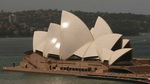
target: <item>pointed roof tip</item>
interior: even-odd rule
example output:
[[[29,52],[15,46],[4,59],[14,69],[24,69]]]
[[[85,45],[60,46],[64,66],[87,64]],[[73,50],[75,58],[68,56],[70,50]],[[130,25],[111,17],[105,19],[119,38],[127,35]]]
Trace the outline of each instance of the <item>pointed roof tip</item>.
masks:
[[[59,26],[61,26],[59,24],[55,23],[50,23],[50,25]]]
[[[122,56],[132,50],[134,48],[126,48],[122,49],[116,50],[110,58],[109,61],[109,65],[111,65]]]
[[[93,41],[94,39],[87,26],[81,19],[74,14],[63,10],[62,12],[61,19],[61,40],[60,55],[63,58],[61,59],[65,59],[74,54],[74,52],[86,43],[90,41]],[[85,33],[83,34],[80,33]],[[69,40],[72,39],[71,41]]]
[[[109,25],[108,24],[102,17],[98,16],[96,23],[97,22],[99,21],[104,23],[103,24],[107,25],[110,29],[111,31],[112,33],[112,31]]]
[[[94,27],[93,27],[89,30],[92,31],[93,31]]]
[[[65,13],[67,13],[73,15],[77,17],[77,16],[70,12],[65,10],[62,10],[62,14],[61,15]]]
[[[122,49],[118,49],[121,50],[125,50],[129,51],[133,49],[134,48],[124,48]],[[117,49],[116,51],[118,51]]]
[[[107,34],[107,35],[104,35],[102,37],[99,37],[97,39],[95,39],[95,41],[99,40],[99,39],[103,39],[103,40],[101,40],[102,42],[103,40],[117,40],[122,37],[122,34],[113,33],[113,34]],[[111,38],[113,37],[114,39],[110,39]],[[107,38],[107,39],[106,39]],[[109,39],[108,39],[109,38]]]
[[[66,16],[75,19],[80,22],[80,24],[82,24],[87,27],[88,30],[89,30],[88,26],[84,22],[82,19],[79,18],[78,16],[76,16],[76,15],[68,11],[62,10],[62,14],[61,14],[61,21],[62,21],[62,19],[63,17],[66,17]],[[61,25],[63,25],[61,24]],[[61,22],[62,23],[62,22]]]
[[[126,48],[125,47],[129,42],[130,44],[130,40],[128,39],[123,39],[122,44],[122,48]]]
[[[126,42],[131,41],[128,39],[122,39]]]
[[[101,16],[98,16],[96,21],[101,20],[102,20],[107,23]]]
[[[60,25],[56,23],[55,23],[51,23],[48,25]]]
[[[94,29],[96,25],[97,27],[97,24],[103,25],[101,24],[105,25],[105,27],[109,28],[111,32],[112,33],[113,33],[109,25],[108,24],[102,17],[98,16],[98,17],[95,24]]]
[[[60,28],[62,27],[58,27],[61,25],[54,23],[50,23],[48,28],[48,32],[50,32],[50,30],[52,27],[56,28]]]
[[[99,51],[100,49],[99,54],[99,55],[102,54],[102,49],[104,48],[108,49],[112,49],[113,47],[122,36],[121,34],[106,34],[108,35],[104,35],[96,39],[95,40],[94,42],[97,46],[96,47]],[[113,39],[112,40],[112,38],[113,38]]]
[[[102,17],[98,16],[96,20],[94,28],[95,28],[97,22],[102,21],[104,21],[106,24],[106,22]]]
[[[65,11],[67,10],[62,10],[62,13],[68,12],[69,13],[71,12]]]
[[[101,16],[98,16],[96,21],[100,19],[105,21],[106,22]]]
[[[134,48],[123,48],[124,50],[128,49],[126,50],[132,50]]]
[[[49,25],[49,29],[51,25],[60,25],[56,23],[50,23]]]
[[[96,21],[94,26],[95,27],[91,29],[91,32],[93,36],[95,39],[104,35],[111,34],[113,33],[110,27],[107,23],[103,18],[99,16]]]

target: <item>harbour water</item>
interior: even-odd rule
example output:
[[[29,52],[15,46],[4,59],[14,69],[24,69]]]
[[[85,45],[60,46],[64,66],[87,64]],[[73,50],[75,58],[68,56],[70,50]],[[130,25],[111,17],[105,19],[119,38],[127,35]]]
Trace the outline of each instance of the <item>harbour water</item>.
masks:
[[[125,81],[127,82],[109,80],[99,79],[101,80],[95,79],[88,79],[78,78],[74,76],[66,76],[58,75],[42,74],[32,73],[20,72],[2,71],[2,67],[7,66],[12,66],[12,63],[14,63],[18,64],[23,57],[24,57],[24,53],[23,52],[27,50],[31,50],[32,48],[32,38],[0,38],[0,84],[111,84],[109,83],[116,84],[138,84],[136,83],[131,82]],[[144,33],[140,36],[135,36],[125,37],[123,38],[127,38],[131,40],[132,47],[134,48],[133,55],[133,57],[142,58],[150,58],[150,33]]]

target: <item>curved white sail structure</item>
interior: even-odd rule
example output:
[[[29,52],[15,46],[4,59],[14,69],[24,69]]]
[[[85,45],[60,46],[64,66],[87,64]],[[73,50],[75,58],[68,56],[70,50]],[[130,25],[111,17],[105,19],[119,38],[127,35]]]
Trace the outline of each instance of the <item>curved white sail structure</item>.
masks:
[[[126,48],[124,47],[129,43],[129,39],[123,39],[122,48]]]
[[[85,24],[80,19],[74,15],[66,11],[62,11],[61,22],[61,40],[60,53],[60,57],[65,60],[66,59],[70,56],[74,54],[72,53],[76,53],[74,52],[76,51],[85,44],[91,41],[93,41],[93,38],[89,30]]]
[[[126,60],[130,60],[132,52],[128,52],[132,50],[132,49],[129,43],[130,42],[129,39],[122,39],[122,35],[120,34],[113,34],[111,30],[107,23],[100,17],[99,16],[96,22],[95,27],[90,30],[88,28],[84,23],[84,22],[74,15],[66,11],[62,11],[61,21],[61,25],[51,23],[49,27],[48,32],[40,31],[36,31],[34,32],[33,43],[33,49],[34,53],[36,50],[43,52],[43,56],[46,57],[50,54],[59,55],[60,57],[60,59],[65,60],[72,56],[74,54],[79,56],[82,58],[92,57],[99,56],[100,59],[103,63],[105,60],[109,62],[109,65],[112,65],[116,60],[120,60],[120,57],[129,55]]]
[[[132,48],[123,48],[125,49],[120,49],[114,52],[113,53],[109,60],[109,65],[111,65],[118,59],[126,53],[132,50]]]
[[[52,47],[51,52],[49,54],[59,55],[59,54],[61,43],[59,41],[55,43],[54,47]],[[60,59],[62,58],[60,57],[59,57]]]
[[[45,43],[45,39],[46,39],[47,32],[41,31],[36,31],[34,32],[33,43],[33,51],[35,52],[37,50],[41,51],[42,53],[44,48]]]
[[[45,44],[43,54],[46,58],[49,52],[51,54],[55,54],[59,55],[59,54],[58,50],[60,49],[55,47],[58,42],[60,42],[60,32],[61,28],[60,25],[52,23],[51,23],[48,30],[45,41],[46,41]]]
[[[98,17],[96,22],[94,28],[91,29],[91,32],[94,38],[95,39],[99,38],[101,36],[109,34],[112,34],[112,31],[108,24],[107,24],[105,20],[100,17]]]
[[[105,35],[100,37],[93,42],[96,44],[96,47],[99,52],[99,55],[100,59],[103,59],[101,53],[102,55],[102,50],[103,48],[110,49],[110,51],[115,44],[121,37],[123,35],[119,34],[107,34],[109,35]]]
[[[101,57],[102,57],[101,61],[104,62],[106,59],[108,62],[113,53],[113,51],[109,49],[103,48],[102,51]]]
[[[96,46],[93,41],[92,43],[86,51],[83,57],[84,58],[89,57],[98,56],[98,53],[96,49]]]
[[[89,42],[87,43],[75,52],[74,54],[79,56],[83,58],[89,57],[98,56],[98,54],[96,50],[96,46],[93,42]]]
[[[85,53],[91,44],[93,42],[89,42],[87,43],[77,50],[74,54],[79,56],[82,57],[86,54]]]

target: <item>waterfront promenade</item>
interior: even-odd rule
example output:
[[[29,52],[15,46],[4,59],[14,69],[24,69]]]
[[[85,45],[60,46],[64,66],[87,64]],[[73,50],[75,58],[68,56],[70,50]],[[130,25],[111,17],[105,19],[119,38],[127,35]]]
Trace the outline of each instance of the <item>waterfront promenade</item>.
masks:
[[[4,67],[3,70],[8,71],[14,71],[25,72],[38,73],[49,74],[66,75],[70,75],[79,77],[84,78],[100,79],[109,79],[113,80],[126,81],[136,82],[144,84],[150,84],[150,74],[132,74],[116,73],[101,73],[97,74],[96,72],[96,74],[93,72],[82,72],[81,74],[81,71],[66,71],[52,70],[38,69],[22,68],[15,66],[17,67]]]

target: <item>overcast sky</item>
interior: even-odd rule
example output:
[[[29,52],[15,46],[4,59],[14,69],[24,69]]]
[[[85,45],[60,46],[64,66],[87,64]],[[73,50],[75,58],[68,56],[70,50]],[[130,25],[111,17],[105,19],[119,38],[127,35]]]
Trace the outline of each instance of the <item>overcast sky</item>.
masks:
[[[0,9],[2,9],[6,11],[13,11],[13,12],[17,11],[39,9],[51,9],[68,10],[76,10],[92,12],[96,12],[98,11],[102,12],[121,13],[128,13],[145,14],[149,14],[150,16],[150,0],[0,0]]]

